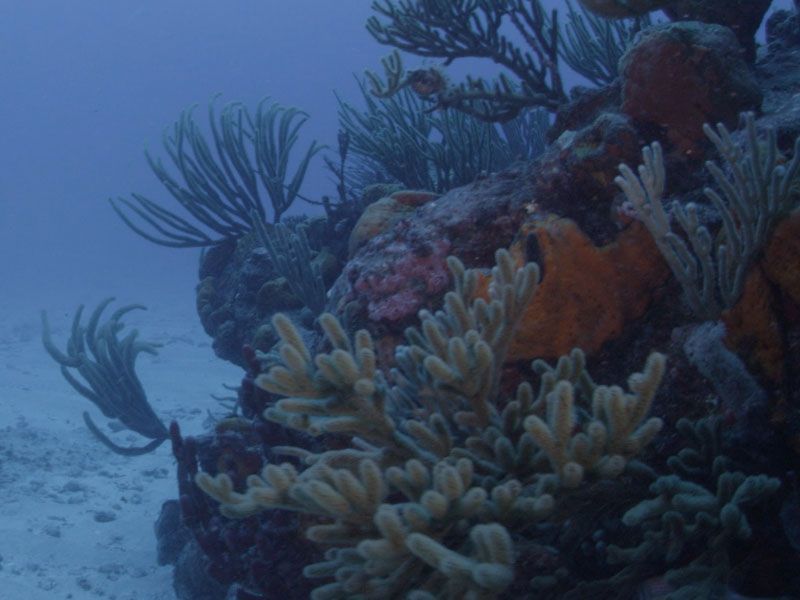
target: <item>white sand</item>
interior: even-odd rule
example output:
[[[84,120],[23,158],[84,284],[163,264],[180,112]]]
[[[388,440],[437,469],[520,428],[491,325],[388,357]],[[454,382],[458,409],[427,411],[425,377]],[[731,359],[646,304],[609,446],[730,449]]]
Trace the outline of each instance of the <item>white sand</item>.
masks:
[[[168,440],[152,454],[137,457],[119,457],[95,439],[83,423],[81,413],[86,409],[105,432],[107,419],[64,381],[56,364],[41,346],[38,307],[15,309],[0,306],[0,600],[89,599],[100,597],[112,600],[173,600],[171,568],[156,565],[156,542],[153,527],[163,501],[177,496],[174,464]],[[221,408],[209,394],[230,395],[221,384],[238,385],[241,370],[216,358],[195,315],[185,303],[172,303],[132,314],[125,322],[139,327],[142,339],[165,344],[157,358],[141,353],[137,368],[153,407],[166,425],[176,419],[185,434],[199,433],[209,410],[219,415]],[[49,315],[56,344],[64,349],[70,326],[73,304]],[[119,444],[139,446],[147,441],[136,435],[122,432],[110,436]]]

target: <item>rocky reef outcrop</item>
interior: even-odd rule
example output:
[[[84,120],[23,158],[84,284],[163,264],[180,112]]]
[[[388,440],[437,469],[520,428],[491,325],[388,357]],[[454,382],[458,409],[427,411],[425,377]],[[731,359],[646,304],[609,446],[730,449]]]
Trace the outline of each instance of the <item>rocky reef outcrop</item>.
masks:
[[[775,13],[767,24],[767,45],[757,53],[751,37],[767,5],[760,1],[716,18],[720,3],[677,2],[669,11],[690,11],[696,20],[659,25],[640,33],[621,61],[620,78],[599,90],[577,92],[557,113],[549,148],[539,157],[437,196],[411,192],[385,196],[332,254],[343,263],[328,287],[327,317],[304,316],[282,293],[259,250],[247,238],[204,255],[197,303],[217,351],[247,367],[238,398],[241,412],[207,436],[184,439],[173,426],[184,522],[207,555],[216,577],[235,588],[239,598],[289,597],[283,581],[301,578],[297,563],[308,564],[300,593],[320,598],[389,597],[404,584],[415,586],[414,598],[475,597],[612,598],[680,591],[686,597],[722,597],[731,592],[772,597],[797,591],[800,508],[792,478],[800,448],[800,301],[798,212],[783,215],[749,265],[740,297],[711,322],[696,315],[682,297],[684,291],[644,219],[615,182],[621,164],[640,165],[643,145],[660,142],[666,171],[665,207],[691,207],[692,234],[714,249],[727,243],[725,215],[704,190],[726,180],[737,182],[736,160],[721,161],[702,124],[736,126],[741,112],[753,110],[756,131],[774,130],[776,151],[770,154],[768,137],[755,140],[777,166],[776,178],[789,167],[800,128],[800,38],[796,13]],[[730,134],[733,144],[746,148],[747,129]],[[637,173],[650,195],[655,185],[644,168]],[[723,164],[718,178],[703,165],[709,159]],[[268,321],[273,311],[287,310],[292,318]],[[623,382],[631,372],[627,390],[595,381]]]

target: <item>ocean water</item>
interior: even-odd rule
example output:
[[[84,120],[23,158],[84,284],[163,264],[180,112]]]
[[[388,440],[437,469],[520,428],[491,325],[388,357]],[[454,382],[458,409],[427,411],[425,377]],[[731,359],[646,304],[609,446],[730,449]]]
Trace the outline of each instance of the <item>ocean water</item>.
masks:
[[[322,157],[336,158],[337,96],[358,105],[362,101],[355,78],[367,69],[377,70],[390,49],[377,43],[364,28],[372,13],[369,0],[274,0],[101,2],[97,0],[1,0],[0,5],[0,329],[0,600],[59,599],[174,600],[173,567],[158,564],[154,524],[164,501],[177,498],[176,466],[167,441],[152,453],[137,457],[115,455],[90,434],[80,414],[87,409],[99,425],[107,420],[68,384],[42,346],[40,311],[47,311],[55,345],[65,349],[75,308],[86,304],[86,314],[104,298],[116,297],[113,307],[139,302],[150,309],[129,314],[124,332],[137,327],[141,339],[161,344],[158,355],[142,354],[138,363],[140,378],[162,422],[178,421],[184,434],[199,435],[226,412],[215,396],[231,396],[243,375],[242,368],[217,357],[195,309],[200,250],[158,246],[136,235],[115,214],[107,200],[139,193],[167,206],[171,199],[146,163],[144,149],[163,159],[162,134],[192,104],[201,123],[210,100],[219,93],[219,106],[234,100],[253,108],[264,96],[308,113],[298,149],[316,140],[329,148],[311,160],[301,193],[312,200],[336,195],[335,182]],[[490,60],[457,61],[447,73],[456,81],[466,73],[490,78],[499,70]],[[655,598],[672,591],[655,570],[639,597]],[[322,215],[320,206],[297,201],[290,215]],[[434,67],[438,60],[406,56],[407,66]],[[566,68],[563,74],[566,89],[587,83]],[[141,439],[117,432],[121,445],[140,444]],[[770,11],[792,7],[791,0],[776,0]],[[564,10],[563,1],[547,0],[544,5]],[[787,520],[798,519],[790,507]]]

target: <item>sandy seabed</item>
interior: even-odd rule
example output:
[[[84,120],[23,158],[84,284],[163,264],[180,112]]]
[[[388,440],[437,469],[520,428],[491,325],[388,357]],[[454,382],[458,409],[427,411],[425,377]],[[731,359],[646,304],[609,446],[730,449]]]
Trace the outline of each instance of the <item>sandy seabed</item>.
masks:
[[[112,453],[89,432],[80,416],[85,409],[105,431],[107,421],[93,404],[74,391],[63,379],[58,367],[42,348],[38,308],[0,308],[0,600],[106,599],[111,600],[173,600],[172,568],[157,566],[154,524],[163,501],[177,497],[174,462],[168,440],[150,455],[125,457]],[[139,328],[142,339],[163,344],[157,357],[140,353],[137,368],[153,408],[165,424],[177,419],[185,435],[200,433],[210,413],[219,416],[225,411],[211,395],[231,395],[222,384],[237,385],[242,371],[214,356],[208,338],[193,313],[169,303],[131,314],[126,322]],[[64,349],[71,322],[71,306],[62,312],[49,314],[56,344]],[[120,445],[141,445],[145,440],[124,430],[111,436]]]

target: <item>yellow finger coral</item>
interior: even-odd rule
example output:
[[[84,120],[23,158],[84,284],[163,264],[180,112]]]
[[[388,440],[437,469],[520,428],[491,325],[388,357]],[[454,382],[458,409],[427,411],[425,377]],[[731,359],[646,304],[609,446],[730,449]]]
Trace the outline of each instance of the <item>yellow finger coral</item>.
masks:
[[[479,274],[452,258],[448,260],[455,285],[438,312],[420,311],[421,326],[406,331],[408,345],[398,349],[398,365],[388,380],[376,367],[374,345],[368,333],[360,331],[351,339],[333,315],[319,317],[332,351],[313,356],[290,321],[282,316],[273,320],[281,339],[281,363],[257,379],[258,386],[283,397],[265,412],[265,418],[314,435],[322,433],[343,437],[349,447],[317,453],[297,448],[272,448],[273,452],[299,457],[304,466],[266,464],[261,473],[248,478],[246,491],[236,491],[227,475],[197,474],[196,484],[221,503],[224,515],[241,518],[267,508],[282,508],[314,515],[318,521],[306,530],[307,538],[329,548],[323,560],[305,567],[305,576],[327,580],[311,594],[315,600],[342,598],[495,598],[514,582],[515,547],[511,532],[551,516],[561,489],[578,487],[587,478],[616,477],[660,428],[659,419],[644,420],[664,372],[664,357],[653,353],[643,372],[629,378],[630,393],[595,384],[586,371],[584,354],[576,349],[552,367],[538,360],[533,367],[541,378],[537,394],[529,383],[520,385],[513,400],[499,403],[499,378],[515,329],[537,287],[538,270],[534,264],[517,269],[507,251],[498,251],[487,299],[474,297]],[[581,414],[592,414],[578,419],[575,405],[578,398],[586,404]]]

